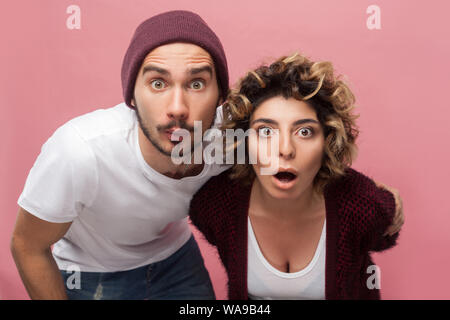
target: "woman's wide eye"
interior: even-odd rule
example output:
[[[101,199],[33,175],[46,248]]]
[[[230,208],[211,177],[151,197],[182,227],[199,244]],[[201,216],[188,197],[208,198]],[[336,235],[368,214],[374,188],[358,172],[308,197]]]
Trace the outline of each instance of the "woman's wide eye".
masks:
[[[263,127],[258,130],[258,135],[262,137],[268,137],[272,136],[274,132],[272,128],[268,127]]]
[[[165,87],[165,83],[161,80],[153,80],[151,83],[152,88],[156,90],[160,90],[164,88]]]
[[[313,130],[309,128],[302,128],[297,131],[297,132],[299,136],[304,137],[308,137],[312,136],[313,132]]]
[[[204,83],[202,81],[196,80],[192,82],[191,83],[190,85],[191,89],[198,90],[203,89],[204,85]]]

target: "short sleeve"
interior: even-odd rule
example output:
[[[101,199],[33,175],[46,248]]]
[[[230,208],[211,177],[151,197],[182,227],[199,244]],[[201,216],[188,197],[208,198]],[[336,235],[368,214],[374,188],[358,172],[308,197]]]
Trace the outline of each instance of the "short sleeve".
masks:
[[[28,175],[24,188],[18,200],[18,205],[37,217],[50,222],[61,223],[70,222],[74,220],[85,206],[89,206],[95,197],[98,183],[96,161],[95,156],[89,146],[81,137],[70,122],[57,129],[53,135],[43,145],[40,153]]]

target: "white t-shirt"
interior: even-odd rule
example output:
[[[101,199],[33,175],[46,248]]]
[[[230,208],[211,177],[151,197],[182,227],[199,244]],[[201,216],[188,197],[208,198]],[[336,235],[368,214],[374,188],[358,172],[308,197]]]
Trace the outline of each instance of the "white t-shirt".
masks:
[[[187,217],[191,196],[212,176],[227,170],[228,166],[206,165],[200,175],[178,179],[172,179],[152,169],[144,160],[138,142],[138,124],[135,112],[122,103],[112,108],[97,110],[71,120],[56,130],[43,146],[41,152],[28,175],[24,189],[18,200],[20,206],[40,219],[56,223],[73,222],[68,231],[54,246],[53,255],[60,269],[65,271],[74,264],[83,271],[96,272],[112,272],[132,269],[165,259],[184,245],[191,235]]]
[[[320,239],[313,258],[309,264],[303,269],[294,273],[288,273],[282,272],[273,267],[265,258],[261,251],[251,224],[250,218],[248,218],[248,274],[247,281],[249,298],[254,300],[265,299],[282,299],[286,300],[290,299],[301,300],[321,300],[325,299],[325,268],[326,242],[326,221],[324,223]]]

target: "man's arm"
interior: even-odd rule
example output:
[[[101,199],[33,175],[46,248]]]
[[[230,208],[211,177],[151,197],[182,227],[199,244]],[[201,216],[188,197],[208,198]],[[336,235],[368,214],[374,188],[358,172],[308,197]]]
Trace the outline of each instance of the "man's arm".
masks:
[[[22,208],[19,208],[16,224],[13,233],[11,241],[11,251],[21,277],[27,291],[31,299],[67,299],[65,288],[61,274],[51,252],[51,246],[65,235],[72,222],[64,223],[53,223],[42,220],[34,216]]]

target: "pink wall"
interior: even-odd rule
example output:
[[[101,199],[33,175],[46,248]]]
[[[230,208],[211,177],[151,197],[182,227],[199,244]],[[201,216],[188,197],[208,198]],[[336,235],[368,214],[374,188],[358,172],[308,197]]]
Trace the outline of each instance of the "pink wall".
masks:
[[[71,118],[100,107],[109,107],[121,101],[120,69],[123,56],[135,27],[147,17],[171,9],[188,9],[199,13],[221,38],[228,58],[232,84],[249,68],[265,60],[297,50],[315,59],[333,61],[338,71],[347,76],[356,95],[359,108],[361,135],[359,140],[360,154],[354,167],[402,191],[406,221],[397,247],[374,257],[381,269],[383,298],[388,299],[449,299],[450,237],[450,210],[447,181],[450,177],[448,120],[450,109],[445,95],[450,83],[449,57],[450,53],[448,13],[450,6],[446,1],[414,1],[362,0],[222,1],[74,0],[47,0],[37,1],[11,0],[2,4],[0,23],[1,43],[0,58],[0,135],[3,140],[0,153],[0,222],[0,299],[22,299],[27,298],[9,251],[9,242],[17,209],[16,201],[23,187],[27,174],[40,150],[41,146],[56,128]],[[219,299],[226,298],[226,277],[214,251],[202,240],[201,245]],[[81,30],[68,30],[66,8],[73,3],[81,8]],[[365,10],[373,3],[381,8],[381,30],[369,30],[365,22],[370,16]]]

